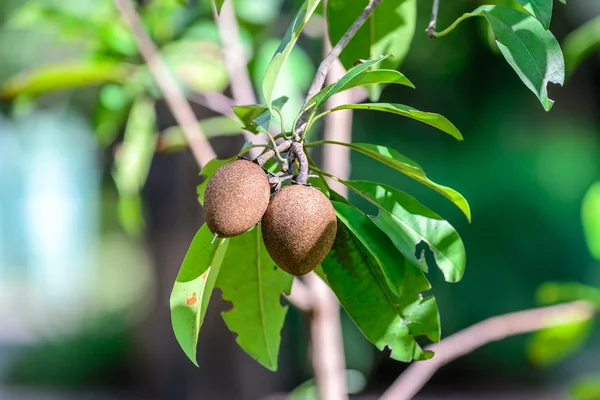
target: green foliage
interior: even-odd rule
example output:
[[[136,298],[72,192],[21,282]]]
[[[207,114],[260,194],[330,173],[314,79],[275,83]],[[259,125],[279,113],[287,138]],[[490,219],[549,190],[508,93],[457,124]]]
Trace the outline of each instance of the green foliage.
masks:
[[[549,29],[552,13],[553,0],[517,0],[531,15],[538,19],[545,29]]]
[[[572,400],[595,400],[600,398],[600,376],[585,376],[587,377],[581,378],[572,385],[570,389],[570,396]]]
[[[155,122],[156,118],[154,107],[154,102],[144,97],[140,97],[135,102],[129,115],[122,145],[116,153],[113,172],[113,176],[119,195],[119,219],[126,231],[132,234],[140,234],[143,223],[141,201],[139,197],[139,193],[146,181],[156,146]]]
[[[228,239],[215,239],[207,226],[203,225],[194,238],[183,261],[181,268],[175,282],[170,299],[171,316],[174,333],[181,347],[192,362],[197,366],[196,354],[198,334],[206,313],[212,290],[218,277],[228,244]]]
[[[380,54],[392,54],[387,59],[383,60],[379,66],[372,68],[396,69],[406,57],[415,32],[417,11],[416,0],[386,0],[380,4],[372,15],[340,54],[340,60],[346,69],[350,69],[356,61],[369,59]],[[330,37],[333,44],[337,43],[368,3],[367,0],[354,1],[336,0],[330,0],[327,4],[327,23]],[[369,96],[372,101],[377,101],[383,88],[383,84],[378,83],[368,86]]]
[[[86,61],[84,62],[67,62],[58,64],[46,65],[29,72],[18,75],[6,81],[0,90],[0,99],[9,99],[19,95],[37,95],[59,90],[63,90],[92,85],[96,85],[108,82],[120,82],[129,74],[131,70],[130,66],[122,63],[106,61]]]
[[[220,14],[221,9],[225,1],[226,0],[213,0],[214,2],[215,7],[218,15],[219,14]]]
[[[559,45],[554,36],[534,17],[511,8],[496,6],[481,6],[472,12],[464,14],[449,27],[435,36],[441,37],[450,32],[462,21],[470,17],[481,16],[485,17],[493,31],[500,51],[525,85],[537,96],[545,110],[549,112],[554,102],[548,98],[547,87],[548,83],[563,84],[565,71],[563,55]]]
[[[582,222],[587,244],[591,254],[598,261],[600,261],[600,182],[595,182],[588,190],[582,202]]]
[[[349,188],[368,200],[378,208],[379,214],[371,219],[390,239],[407,260],[420,267],[427,273],[426,261],[422,251],[416,256],[419,243],[427,244],[446,280],[450,282],[457,282],[462,278],[466,262],[466,256],[463,242],[454,228],[445,220],[424,206],[411,196],[389,186],[366,181],[341,181]]]
[[[438,192],[447,198],[457,206],[465,215],[470,222],[471,219],[470,208],[466,199],[459,193],[453,189],[438,184],[430,180],[420,166],[412,160],[406,157],[395,150],[387,147],[368,144],[347,143],[327,141],[315,142],[311,145],[330,144],[345,146],[364,154],[395,169]]]
[[[567,72],[567,75],[571,75],[581,63],[585,59],[591,55],[600,45],[600,16],[592,19],[572,32],[564,39],[563,46],[563,50]]]
[[[437,128],[459,140],[463,140],[462,135],[454,125],[444,117],[438,114],[427,112],[423,112],[408,106],[400,104],[380,103],[366,103],[362,104],[348,104],[339,106],[332,109],[329,111],[331,112],[348,109],[363,110],[370,110],[387,112],[407,117],[427,124]]]
[[[268,66],[263,79],[262,86],[262,94],[268,107],[272,109],[272,102],[273,92],[277,79],[303,28],[319,4],[321,0],[306,0],[303,4],[294,18],[283,40]]]
[[[546,366],[556,364],[580,349],[591,333],[593,325],[593,319],[580,321],[552,327],[535,332],[528,343],[527,352],[529,359],[535,364],[541,366]]]
[[[420,293],[429,289],[429,283],[418,269],[407,263],[405,265],[405,283],[402,297],[395,296],[386,285],[376,259],[364,247],[359,240],[343,222],[339,221],[336,239],[332,250],[322,263],[322,267],[328,282],[348,314],[367,338],[381,350],[387,347],[391,348],[391,358],[402,361],[421,360],[431,358],[433,354],[420,348],[414,337],[426,335],[431,341],[438,341],[440,336],[439,315],[434,297],[422,298]],[[397,253],[398,266],[404,262],[401,254]],[[393,248],[390,243],[389,248]]]
[[[375,262],[373,266],[378,269],[374,273],[383,277],[386,283],[386,287],[390,289],[394,295],[400,297],[404,288],[404,266],[398,263],[397,253],[384,233],[365,215],[357,209],[346,203],[333,201],[337,217],[352,233]]]
[[[265,132],[269,132],[272,116],[271,110],[269,107],[262,105],[246,105],[244,106],[236,106],[232,107],[235,114],[243,124],[243,129],[256,134]],[[288,99],[287,97],[280,97],[272,102],[272,108],[281,109],[286,103]]]
[[[283,292],[289,294],[291,290],[292,276],[279,269],[271,259],[264,246],[259,226],[250,231],[231,239],[216,284],[222,291],[224,300],[232,303],[232,309],[222,313],[228,329],[237,334],[236,340],[240,347],[264,366],[273,371],[277,369],[277,363],[280,340],[280,334],[288,307],[281,307],[280,297]]]

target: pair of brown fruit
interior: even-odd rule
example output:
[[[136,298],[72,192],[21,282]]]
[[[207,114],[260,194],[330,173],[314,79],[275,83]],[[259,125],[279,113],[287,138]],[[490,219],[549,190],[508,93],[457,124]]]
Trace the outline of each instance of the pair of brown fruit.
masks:
[[[329,200],[319,189],[299,184],[293,184],[285,187],[278,191],[271,197],[271,187],[265,171],[256,163],[246,160],[236,160],[219,168],[210,179],[205,192],[204,209],[206,222],[211,232],[222,238],[234,237],[248,231],[262,219],[262,236],[267,251],[276,264],[285,271],[296,276],[302,276],[313,270],[321,263],[333,245],[337,230],[335,210]]]

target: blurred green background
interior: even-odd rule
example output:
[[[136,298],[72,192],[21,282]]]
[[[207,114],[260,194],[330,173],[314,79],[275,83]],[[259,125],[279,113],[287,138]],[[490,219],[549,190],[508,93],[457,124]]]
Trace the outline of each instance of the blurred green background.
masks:
[[[128,112],[137,95],[160,98],[142,63],[133,40],[110,0],[1,0],[0,5],[0,86],[20,88],[23,94],[0,103],[0,398],[205,399],[277,399],[312,377],[307,357],[308,318],[293,309],[284,328],[278,373],[267,372],[240,350],[220,319],[220,294],[216,293],[198,344],[200,369],[195,369],[177,346],[169,321],[168,297],[180,263],[203,215],[195,195],[198,169],[187,150],[160,152],[153,158],[142,194],[117,192],[112,176]],[[600,176],[600,52],[596,52],[572,72],[564,87],[550,86],[549,91],[556,104],[547,114],[498,53],[484,21],[468,20],[447,37],[430,41],[425,33],[432,2],[419,0],[418,30],[402,71],[418,88],[387,87],[381,101],[399,102],[447,116],[462,132],[466,141],[458,143],[423,124],[392,115],[358,111],[354,115],[353,140],[392,146],[421,164],[433,180],[459,190],[472,205],[473,223],[469,225],[461,213],[441,196],[363,156],[352,153],[351,178],[379,180],[405,190],[449,220],[463,236],[468,258],[465,278],[458,285],[438,284],[443,278],[435,269],[430,275],[441,313],[443,337],[492,315],[536,306],[536,290],[546,281],[574,281],[596,286],[600,283],[600,268],[587,249],[581,222],[581,202],[586,191]],[[517,337],[486,346],[440,370],[424,391],[439,396],[461,393],[487,398],[502,392],[509,398],[563,398],[571,381],[600,369],[600,340],[591,323],[584,328],[592,334],[579,351],[559,363],[541,366],[529,349],[527,337]],[[174,0],[152,0],[140,5],[145,24],[192,101],[201,121],[215,117],[202,94],[228,91],[227,72],[220,57],[219,37],[208,1],[193,1],[187,9]],[[301,2],[285,0],[235,0],[249,72],[257,88],[270,57]],[[366,398],[382,393],[405,367],[369,345],[347,317],[343,319],[344,341],[351,385]],[[322,27],[316,17],[291,57],[274,97],[285,94],[292,98],[283,110],[290,123],[320,59]],[[568,7],[556,2],[551,29],[560,42],[568,33],[600,13],[600,1],[570,0]],[[212,141],[219,156],[233,155],[244,141],[236,131],[217,124]],[[443,28],[480,1],[443,1],[438,26]],[[156,102],[156,127],[159,132],[176,124],[161,99]],[[50,88],[71,85],[79,78],[94,85],[45,93]],[[32,83],[27,76],[40,68],[46,78]],[[68,74],[57,73],[46,66],[59,64]]]

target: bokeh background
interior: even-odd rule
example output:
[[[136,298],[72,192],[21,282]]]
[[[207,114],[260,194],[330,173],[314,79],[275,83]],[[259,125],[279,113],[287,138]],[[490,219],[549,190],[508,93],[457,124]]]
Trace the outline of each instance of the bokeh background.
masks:
[[[291,308],[284,326],[278,373],[268,372],[239,349],[220,318],[220,294],[216,292],[200,336],[197,370],[178,347],[171,329],[168,302],[171,287],[190,240],[202,222],[202,211],[196,199],[197,167],[186,149],[155,154],[140,198],[120,199],[111,175],[132,93],[143,87],[160,97],[143,73],[125,89],[115,84],[100,84],[37,95],[26,94],[0,103],[0,399],[278,399],[301,385],[294,398],[314,398],[308,352],[308,317]],[[398,116],[359,111],[354,114],[353,140],[391,146],[417,161],[435,181],[459,190],[470,202],[473,215],[472,225],[443,197],[358,154],[351,154],[352,178],[378,180],[406,190],[453,223],[466,244],[468,259],[465,277],[459,284],[445,284],[437,270],[430,275],[441,313],[443,337],[492,315],[538,306],[538,287],[548,281],[580,282],[594,286],[600,283],[599,267],[587,248],[582,227],[581,204],[586,191],[600,176],[600,52],[596,51],[570,74],[564,87],[550,86],[550,93],[556,104],[548,114],[499,55],[484,21],[470,19],[445,38],[431,41],[424,33],[432,2],[419,0],[418,30],[402,70],[418,88],[387,87],[381,99],[443,114],[461,130],[466,140],[459,143],[427,126]],[[57,63],[115,59],[141,65],[134,41],[109,0],[0,0],[0,87],[16,75]],[[565,398],[572,381],[600,369],[600,336],[590,322],[571,343],[576,352],[556,363],[532,346],[530,336],[515,337],[484,347],[440,370],[423,392],[423,398]],[[192,1],[188,10],[173,0],[144,1],[141,11],[146,26],[193,97],[194,93],[227,91],[227,74],[218,56],[219,36],[206,1]],[[251,77],[256,85],[300,2],[288,0],[235,0]],[[406,368],[369,344],[349,319],[343,315],[344,341],[350,386],[359,398],[376,398]],[[284,110],[290,120],[311,80],[321,53],[323,26],[317,17],[300,39],[277,89],[292,98]],[[551,29],[560,42],[577,27],[600,14],[600,1],[570,0],[567,7],[557,1]],[[440,28],[479,5],[479,1],[442,1]],[[211,140],[220,157],[235,154],[244,141],[235,131]],[[162,101],[156,104],[158,131],[176,124]],[[200,120],[217,114],[200,104],[193,104]],[[51,87],[74,77],[56,75],[44,84]]]

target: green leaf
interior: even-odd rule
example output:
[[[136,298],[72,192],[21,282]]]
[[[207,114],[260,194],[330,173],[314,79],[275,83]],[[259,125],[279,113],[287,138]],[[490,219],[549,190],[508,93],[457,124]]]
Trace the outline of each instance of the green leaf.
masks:
[[[600,310],[600,289],[593,286],[586,285],[576,282],[544,282],[538,289],[536,295],[537,301],[543,304],[557,304],[555,303],[583,300],[588,302]]]
[[[102,61],[87,61],[85,62],[69,62],[47,65],[38,68],[15,76],[7,80],[0,90],[0,99],[9,99],[19,95],[38,95],[54,91],[101,84],[107,82],[120,82],[130,73],[130,66],[121,63]]]
[[[538,98],[546,111],[550,110],[554,101],[548,98],[547,87],[549,82],[561,85],[564,83],[565,65],[560,45],[550,31],[545,28],[536,18],[512,8],[497,6],[481,6],[472,12],[463,14],[448,28],[436,34],[437,38],[443,36],[450,32],[463,20],[471,17],[482,16],[486,18],[494,33],[498,47],[506,60],[515,71],[522,81]]]
[[[465,215],[470,223],[471,219],[470,207],[466,199],[458,192],[450,188],[438,184],[430,180],[420,166],[412,160],[406,157],[395,150],[387,147],[369,144],[348,143],[329,141],[312,142],[311,146],[326,144],[331,144],[345,146],[362,153],[399,171],[438,192],[447,198],[459,208]]]
[[[570,398],[573,400],[597,400],[600,396],[600,376],[586,376],[586,377],[578,379],[572,386],[570,389]]]
[[[222,313],[223,317],[228,328],[237,334],[236,340],[240,347],[261,364],[272,371],[276,370],[281,336],[280,335],[288,307],[282,307],[280,299],[283,292],[290,294],[293,277],[277,267],[271,259],[264,246],[258,226],[250,231],[231,239],[216,285],[222,290],[224,300],[232,303],[232,309]]]
[[[243,129],[256,134],[264,132],[269,132],[270,125],[272,118],[271,109],[264,105],[257,105],[235,106],[231,108],[243,124]],[[273,100],[272,107],[280,109],[285,105],[288,99],[288,98],[284,96]]]
[[[93,122],[95,136],[102,146],[110,146],[117,138],[120,130],[127,120],[132,104],[132,99],[127,98],[125,103],[117,106],[110,107],[102,101],[98,101],[92,113],[92,124]]]
[[[585,195],[582,204],[582,221],[586,242],[592,256],[598,261],[600,261],[600,181],[593,184],[588,190]]]
[[[346,69],[350,69],[357,60],[367,59],[380,54],[392,54],[389,58],[382,62],[377,68],[388,69],[396,69],[407,55],[415,32],[417,11],[416,0],[386,0],[379,5],[374,12],[340,54],[340,60]],[[328,0],[327,18],[329,33],[332,43],[336,44],[368,4],[368,0],[357,0],[353,1],[339,0]],[[379,84],[374,84],[368,88],[370,98],[374,101],[378,99],[383,86]]]
[[[577,68],[583,60],[590,56],[600,45],[600,16],[598,16],[585,23],[572,32],[565,38],[562,46],[568,75],[572,74]]]
[[[344,76],[334,83],[328,86],[323,89],[310,99],[305,108],[306,109],[313,104],[315,104],[314,108],[315,110],[319,108],[332,96],[344,90],[351,88],[349,85],[353,80],[359,77],[367,72],[369,68],[375,65],[389,56],[387,55],[383,55],[364,62],[348,70]]]
[[[340,181],[380,209],[378,216],[371,219],[390,239],[407,260],[427,271],[427,263],[423,253],[416,255],[417,246],[422,242],[427,244],[434,256],[436,262],[448,282],[458,282],[462,277],[465,269],[466,259],[464,244],[455,229],[441,217],[407,194],[389,186],[367,181]]]
[[[353,234],[360,242],[363,248],[367,250],[375,261],[375,265],[369,265],[378,269],[372,273],[383,276],[387,286],[397,297],[401,296],[403,292],[405,263],[403,259],[398,259],[398,254],[390,240],[369,218],[360,211],[351,205],[340,202],[332,201],[338,217],[341,221]]]
[[[146,97],[139,97],[135,102],[132,108],[128,119],[123,142],[116,154],[114,164],[113,175],[118,191],[122,194],[137,195],[142,188],[146,181],[156,146],[156,137],[155,132],[156,118],[154,106],[154,102]]]
[[[227,136],[242,134],[242,126],[238,120],[227,116],[218,116],[201,120],[198,123],[202,131],[208,139],[220,136]],[[164,130],[161,134],[159,151],[174,151],[187,148],[187,140],[184,135],[183,131],[179,125],[176,125]]]
[[[222,238],[215,238],[206,225],[203,225],[193,239],[177,276],[170,299],[171,318],[174,332],[178,342],[185,353],[197,367],[196,353],[198,334],[204,319],[212,291],[224,258],[228,243],[228,239]]]
[[[527,345],[527,353],[529,358],[535,365],[542,366],[546,366],[553,365],[565,359],[581,348],[584,343],[591,333],[593,325],[593,320],[591,316],[588,320],[567,323],[538,331],[533,334]]]
[[[279,47],[270,62],[265,73],[262,84],[262,93],[268,108],[272,109],[272,97],[274,88],[278,77],[302,30],[306,23],[313,13],[321,0],[306,0],[294,18]]]
[[[338,220],[338,230],[332,250],[321,264],[328,282],[346,311],[365,336],[381,350],[387,347],[391,348],[391,358],[405,362],[428,359],[434,355],[430,352],[423,350],[415,340],[416,336],[426,336],[434,342],[440,339],[440,326],[437,305],[433,297],[422,298],[420,292],[428,290],[430,286],[420,270],[407,263],[403,296],[399,298],[389,291],[382,278],[372,272],[377,270],[377,262],[348,228]],[[403,261],[402,256],[398,253],[398,262]]]
[[[439,129],[459,140],[464,140],[459,130],[448,120],[439,114],[427,112],[423,112],[408,106],[400,104],[384,103],[365,103],[363,104],[348,104],[339,106],[332,109],[331,112],[348,109],[371,110],[387,112],[404,116],[424,123]]]
[[[540,22],[546,30],[549,29],[551,18],[552,16],[553,0],[517,0],[520,4]]]
[[[213,0],[214,2],[215,7],[217,12],[217,15],[219,15],[222,7],[225,1],[226,0]]]

